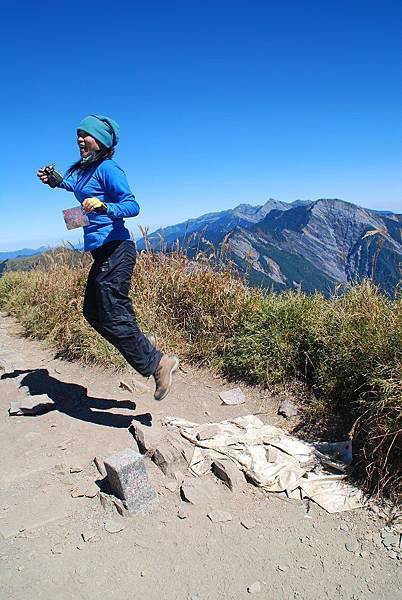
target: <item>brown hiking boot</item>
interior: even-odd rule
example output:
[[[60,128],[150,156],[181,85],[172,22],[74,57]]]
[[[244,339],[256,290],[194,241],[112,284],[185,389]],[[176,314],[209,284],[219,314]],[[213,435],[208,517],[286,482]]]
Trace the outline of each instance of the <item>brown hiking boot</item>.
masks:
[[[154,396],[155,400],[161,400],[166,397],[170,390],[172,383],[173,373],[176,372],[179,366],[179,360],[177,356],[173,355],[163,355],[154,374],[156,388]]]

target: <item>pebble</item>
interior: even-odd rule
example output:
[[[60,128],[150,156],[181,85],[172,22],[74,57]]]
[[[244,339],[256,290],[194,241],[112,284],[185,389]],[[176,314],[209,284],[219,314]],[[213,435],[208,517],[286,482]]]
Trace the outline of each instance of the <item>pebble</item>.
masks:
[[[121,380],[119,384],[119,388],[129,392],[132,393],[134,393],[132,386],[123,380]]]
[[[122,524],[112,519],[106,521],[104,527],[107,532],[114,534],[112,533],[117,533],[123,530],[124,530],[125,526]]]
[[[72,466],[71,468],[70,466],[70,472],[71,474],[78,473],[82,472],[83,469],[80,467],[76,466]]]
[[[261,592],[261,583],[258,581],[255,582],[247,588],[247,592],[250,594],[255,594]]]
[[[178,518],[183,520],[189,517],[189,513],[188,512],[183,510],[184,509],[179,509],[177,513]]]
[[[360,549],[360,545],[357,540],[350,540],[349,542],[345,543],[345,547],[347,551],[354,553],[358,551]]]
[[[229,512],[217,510],[216,511],[212,511],[206,515],[213,523],[227,522],[232,520],[232,516]]]
[[[60,544],[56,544],[51,550],[52,554],[58,555],[62,554],[63,550],[62,545]]]
[[[287,571],[288,567],[286,565],[280,564],[279,564],[277,568],[278,568],[278,570],[283,572]]]
[[[84,497],[85,495],[85,490],[84,490],[77,487],[70,490],[70,494],[72,498]]]

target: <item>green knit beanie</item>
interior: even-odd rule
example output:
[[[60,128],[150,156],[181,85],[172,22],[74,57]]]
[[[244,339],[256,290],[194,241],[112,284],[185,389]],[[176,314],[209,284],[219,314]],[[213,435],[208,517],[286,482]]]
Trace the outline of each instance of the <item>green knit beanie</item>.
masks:
[[[89,115],[82,119],[77,129],[87,133],[93,137],[107,148],[112,148],[118,143],[120,136],[120,126],[112,119],[103,115]]]

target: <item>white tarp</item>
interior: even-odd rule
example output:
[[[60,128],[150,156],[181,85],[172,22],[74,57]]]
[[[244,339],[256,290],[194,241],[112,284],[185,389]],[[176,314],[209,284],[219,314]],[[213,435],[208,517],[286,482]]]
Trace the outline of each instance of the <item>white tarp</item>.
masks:
[[[351,461],[351,441],[329,444],[309,444],[290,435],[285,430],[263,423],[255,414],[215,423],[199,424],[173,417],[166,417],[163,424],[178,429],[182,436],[193,444],[195,448],[190,467],[191,472],[195,475],[201,476],[209,470],[212,460],[223,455],[235,461],[241,469],[254,483],[270,492],[286,492],[289,497],[295,497],[299,493],[304,497],[308,497],[330,513],[353,509],[363,506],[364,498],[360,491],[343,481],[345,475],[340,474]]]

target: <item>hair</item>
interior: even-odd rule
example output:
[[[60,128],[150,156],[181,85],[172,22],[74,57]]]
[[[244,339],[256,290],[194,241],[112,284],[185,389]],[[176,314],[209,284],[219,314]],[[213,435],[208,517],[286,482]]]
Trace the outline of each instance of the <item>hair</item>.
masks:
[[[68,177],[75,172],[79,170],[84,170],[95,165],[97,166],[105,160],[112,158],[115,152],[115,147],[107,148],[102,145],[100,151],[90,160],[83,162],[81,159],[74,163],[70,166],[65,174],[65,177]]]

